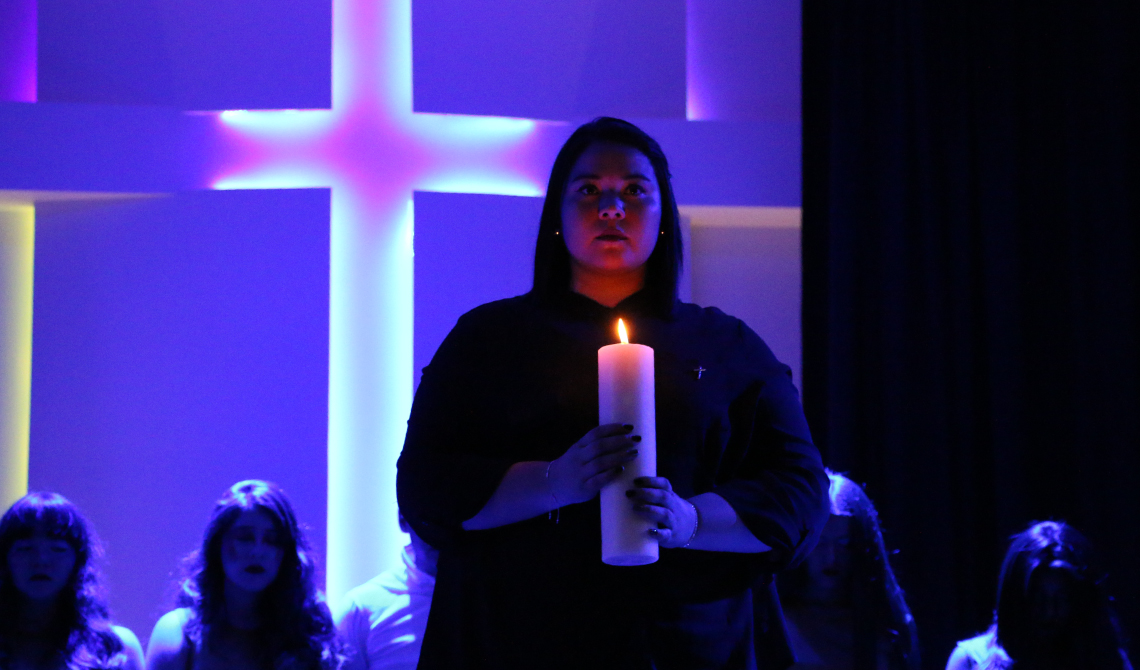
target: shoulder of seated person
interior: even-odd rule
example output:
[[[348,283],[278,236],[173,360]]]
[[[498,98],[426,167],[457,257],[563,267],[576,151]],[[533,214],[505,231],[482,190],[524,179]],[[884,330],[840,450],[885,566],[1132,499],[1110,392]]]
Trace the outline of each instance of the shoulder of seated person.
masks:
[[[167,612],[160,618],[156,624],[156,629],[160,626],[167,628],[176,628],[181,631],[189,622],[192,616],[192,610],[188,607],[182,607]]]
[[[353,618],[357,616],[361,613],[362,608],[359,601],[360,591],[361,587],[358,586],[351,590],[342,597],[335,608],[330,608],[334,623],[339,627],[347,623]]]
[[[388,617],[393,609],[403,609],[407,602],[407,596],[395,594],[385,586],[384,580],[389,577],[387,572],[349,592],[343,600],[335,618],[339,625],[347,623],[356,617],[361,623],[368,622],[373,626]]]
[[[946,666],[946,670],[970,670],[976,666],[965,648],[959,644],[953,651],[949,658]]]
[[[128,660],[127,668],[137,668],[141,670],[144,664],[142,648],[140,641],[133,631],[123,626],[113,625],[111,628],[112,632],[120,641],[123,647]]]
[[[147,650],[148,666],[154,670],[162,670],[163,664],[179,659],[184,651],[185,629],[190,619],[190,610],[186,608],[180,608],[164,614],[155,625],[150,638]]]
[[[121,642],[125,646],[137,646],[141,647],[141,643],[138,637],[131,629],[118,625],[112,625],[111,629],[113,633]]]

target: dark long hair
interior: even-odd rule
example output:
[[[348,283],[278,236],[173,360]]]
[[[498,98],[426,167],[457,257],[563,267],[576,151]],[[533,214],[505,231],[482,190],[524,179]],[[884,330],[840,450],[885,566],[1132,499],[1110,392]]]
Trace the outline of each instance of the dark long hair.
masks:
[[[273,520],[284,554],[275,579],[260,596],[258,603],[263,667],[338,668],[344,660],[331,615],[316,585],[316,566],[306,539],[300,528],[289,500],[277,485],[259,480],[246,480],[233,485],[217,503],[205,530],[201,548],[187,557],[188,576],[181,582],[177,605],[191,609],[188,633],[197,643],[226,625],[224,594],[225,577],[221,555],[223,535],[231,528],[242,512],[258,510],[266,512]]]
[[[883,538],[876,508],[862,488],[844,475],[828,471],[831,513],[852,518],[852,569],[851,598],[855,627],[855,668],[876,668],[877,647],[874,642],[879,634],[886,632],[890,645],[890,666],[915,670],[921,667],[916,625],[890,564],[889,557]]]
[[[108,669],[123,667],[127,660],[122,642],[112,629],[100,577],[95,562],[102,555],[101,546],[90,525],[76,506],[59,494],[44,492],[29,493],[14,503],[0,519],[0,666],[6,666],[19,620],[19,595],[13,582],[7,557],[12,546],[18,540],[31,538],[38,529],[48,536],[66,541],[74,550],[76,558],[75,566],[67,584],[58,596],[57,617],[52,633],[59,656],[69,669]]]
[[[1110,598],[1105,588],[1106,575],[1097,565],[1090,544],[1084,536],[1063,521],[1036,522],[1013,537],[1000,571],[994,621],[997,642],[1013,661],[1014,667],[1085,669],[1118,669],[1124,667],[1121,641]],[[1045,569],[1058,571],[1062,577],[1070,610],[1061,626],[1043,636],[1034,622],[1032,601],[1037,578]]]
[[[916,624],[890,563],[876,508],[862,488],[848,477],[828,470],[830,514],[850,518],[849,556],[850,560],[843,598],[851,610],[853,630],[852,667],[858,670],[871,670],[877,667],[881,640],[888,643],[888,666],[893,670],[918,670],[921,666],[920,650]],[[810,580],[806,563],[781,576],[779,583],[781,599],[793,606],[802,601]]]
[[[536,247],[532,294],[543,300],[556,300],[569,292],[571,285],[571,262],[563,237],[559,233],[562,227],[561,212],[563,199],[571,171],[574,165],[587,148],[596,143],[610,143],[634,148],[646,156],[653,167],[661,198],[661,234],[646,264],[645,289],[650,295],[653,306],[662,314],[669,314],[676,300],[683,255],[679,216],[667,160],[659,144],[643,131],[631,123],[611,117],[599,117],[577,128],[559,151],[552,168],[543,207]]]

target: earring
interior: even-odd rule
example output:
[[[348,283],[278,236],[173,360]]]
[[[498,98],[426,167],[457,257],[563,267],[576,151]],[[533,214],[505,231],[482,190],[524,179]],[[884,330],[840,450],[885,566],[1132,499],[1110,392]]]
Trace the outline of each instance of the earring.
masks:
[[[664,235],[664,230],[661,230],[659,234],[662,235]]]
[[[555,230],[554,234],[556,235],[560,235],[560,231],[556,230]]]

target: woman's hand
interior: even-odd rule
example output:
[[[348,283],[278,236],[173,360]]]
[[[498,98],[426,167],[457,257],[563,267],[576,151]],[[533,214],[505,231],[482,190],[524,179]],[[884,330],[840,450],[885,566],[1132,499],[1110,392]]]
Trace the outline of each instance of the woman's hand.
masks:
[[[657,528],[651,529],[650,533],[657,538],[660,546],[664,548],[676,548],[688,544],[693,535],[698,523],[697,513],[695,505],[675,494],[668,479],[661,477],[640,477],[634,480],[635,488],[626,491],[626,496],[630,498],[636,512],[657,523]]]
[[[642,438],[638,435],[632,435],[635,426],[615,423],[601,425],[591,430],[557,459],[551,462],[546,472],[549,487],[558,507],[588,501],[594,498],[602,487],[614,479],[624,470],[624,466],[637,456],[637,444]]]
[[[498,527],[544,514],[555,508],[591,500],[596,497],[600,489],[619,475],[627,464],[637,456],[637,443],[641,440],[640,436],[632,434],[634,426],[618,424],[605,424],[592,429],[555,461],[526,461],[515,463],[509,468],[485,505],[472,517],[462,522],[464,530],[482,530]]]

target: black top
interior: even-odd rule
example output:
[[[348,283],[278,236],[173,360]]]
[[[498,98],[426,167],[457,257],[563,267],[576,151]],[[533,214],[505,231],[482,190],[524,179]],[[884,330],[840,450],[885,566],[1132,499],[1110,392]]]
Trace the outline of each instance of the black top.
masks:
[[[826,478],[787,368],[744,323],[715,309],[677,302],[671,314],[656,315],[640,293],[611,309],[574,293],[552,305],[527,295],[483,305],[462,316],[423,372],[398,469],[397,490],[402,513],[422,539],[441,549],[436,586],[419,668],[753,668],[751,583],[798,560],[813,546],[828,515]],[[633,341],[655,349],[658,475],[669,479],[676,493],[685,498],[712,490],[729,502],[754,535],[773,549],[760,555],[663,548],[658,563],[640,567],[613,567],[601,563],[599,500],[563,507],[557,523],[545,515],[490,530],[462,531],[461,523],[481,510],[513,462],[555,459],[598,423],[597,349],[614,342],[617,317],[625,318]]]

